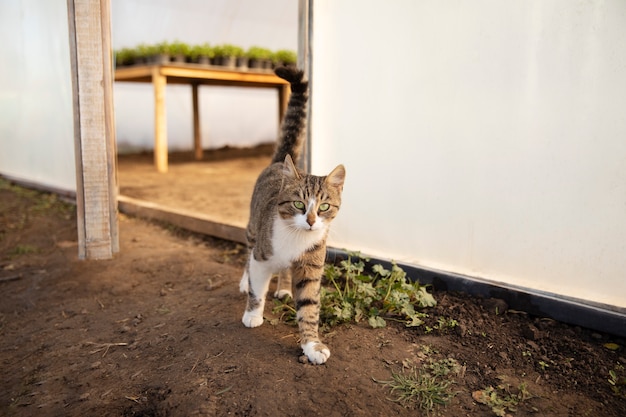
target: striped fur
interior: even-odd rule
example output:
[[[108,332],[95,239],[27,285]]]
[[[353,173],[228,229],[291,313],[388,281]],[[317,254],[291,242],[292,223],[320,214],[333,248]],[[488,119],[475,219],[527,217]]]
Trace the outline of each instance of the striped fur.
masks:
[[[240,283],[240,290],[249,296],[242,321],[246,327],[256,327],[262,325],[265,300],[272,274],[279,274],[275,297],[294,296],[302,348],[311,363],[324,364],[330,355],[329,349],[319,340],[318,331],[320,304],[320,288],[326,250],[326,240],[330,223],[336,215],[341,205],[341,194],[345,177],[345,168],[340,164],[328,176],[315,176],[300,172],[294,165],[301,153],[306,116],[306,106],[308,98],[308,83],[304,81],[302,72],[292,68],[278,68],[276,74],[290,82],[292,91],[276,150],[271,163],[260,175],[256,183],[252,197],[247,234],[249,253],[248,261]]]

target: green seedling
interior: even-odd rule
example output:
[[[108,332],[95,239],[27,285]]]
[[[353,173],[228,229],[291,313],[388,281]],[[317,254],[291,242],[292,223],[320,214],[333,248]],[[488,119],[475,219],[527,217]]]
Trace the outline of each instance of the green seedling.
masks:
[[[500,385],[496,388],[488,387],[482,390],[474,391],[472,394],[472,398],[479,403],[489,406],[494,414],[499,417],[503,417],[507,415],[508,412],[516,412],[519,404],[533,397],[528,390],[525,383],[521,383],[516,393],[512,393],[509,385]]]
[[[324,275],[329,285],[321,287],[320,325],[326,329],[344,323],[366,321],[373,328],[385,327],[388,320],[400,321],[408,327],[423,325],[423,318],[428,315],[420,310],[437,304],[434,298],[420,283],[408,281],[405,272],[394,263],[390,271],[379,265],[373,265],[371,273],[366,273],[365,263],[367,259],[357,254],[352,254],[337,265],[326,265]],[[289,323],[296,323],[296,312],[290,299],[275,300],[273,312],[280,316],[280,320]],[[456,321],[449,319],[444,321],[446,326],[450,327],[456,325]]]
[[[449,358],[437,361],[432,361],[428,364],[420,368],[413,365],[405,365],[400,372],[392,372],[392,379],[387,381],[373,380],[387,386],[395,397],[390,400],[400,403],[406,407],[424,410],[428,414],[432,413],[436,407],[447,405],[456,394],[450,389],[454,382],[450,377],[457,373],[461,368],[456,360]]]
[[[619,397],[626,398],[626,389],[623,388],[626,386],[626,375],[624,372],[624,366],[619,364],[615,366],[615,368],[609,371],[609,375],[608,382],[610,385],[612,392]]]

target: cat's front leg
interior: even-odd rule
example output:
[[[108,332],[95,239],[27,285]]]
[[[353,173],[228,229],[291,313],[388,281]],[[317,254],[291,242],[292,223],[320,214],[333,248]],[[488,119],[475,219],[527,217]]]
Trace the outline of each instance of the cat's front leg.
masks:
[[[293,263],[292,268],[295,294],[295,302],[302,350],[312,364],[324,364],[330,356],[330,349],[320,341],[318,333],[320,308],[320,289],[323,272],[325,255],[325,247],[321,245],[304,254],[300,259]]]
[[[301,345],[303,352],[307,357],[310,362],[314,364],[322,364],[326,362],[330,355],[330,351],[327,346],[317,340],[316,342],[309,342],[305,344]]]
[[[248,296],[246,309],[241,320],[246,327],[257,327],[263,324],[263,315],[265,300],[272,274],[267,261],[260,262],[256,260],[251,256],[249,260],[248,271],[248,285],[247,292]],[[242,281],[246,274],[244,272],[244,277],[242,277]],[[240,282],[240,290],[242,285]]]

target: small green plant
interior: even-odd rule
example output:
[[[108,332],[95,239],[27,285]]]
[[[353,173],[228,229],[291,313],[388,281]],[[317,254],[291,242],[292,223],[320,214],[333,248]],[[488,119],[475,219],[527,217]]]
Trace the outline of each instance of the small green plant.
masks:
[[[474,391],[472,394],[472,398],[479,403],[489,406],[494,414],[499,417],[503,417],[506,416],[507,412],[514,412],[517,410],[517,406],[522,402],[532,398],[532,396],[528,390],[525,383],[521,383],[518,387],[517,392],[511,392],[511,387],[507,384],[502,384],[495,388],[490,386],[482,390]]]
[[[167,48],[167,42],[163,42],[157,45],[139,44],[135,49],[135,55],[136,59],[140,59],[147,60],[159,53],[170,53],[161,51]]]
[[[295,65],[297,62],[297,55],[295,51],[284,49],[273,52],[271,57],[272,61],[276,64],[291,65]]]
[[[453,358],[447,358],[435,361],[430,360],[426,367],[426,368],[430,369],[431,374],[435,376],[446,376],[450,374],[450,373],[457,374],[461,371],[462,368],[458,362]]]
[[[10,251],[9,254],[11,257],[15,257],[23,255],[33,254],[38,252],[38,248],[34,246],[26,244],[19,244]]]
[[[202,56],[209,58],[213,58],[215,55],[213,48],[211,47],[209,43],[205,43],[201,44],[192,46],[189,53],[190,57],[193,61],[197,61]]]
[[[336,325],[353,321],[357,323],[366,320],[372,328],[386,327],[386,320],[400,321],[408,327],[420,326],[427,314],[417,310],[436,305],[436,299],[417,282],[408,281],[405,272],[393,262],[390,271],[379,265],[373,265],[371,275],[365,272],[366,259],[357,254],[352,254],[337,265],[326,264],[324,275],[330,285],[321,287],[320,325],[327,329]],[[274,300],[274,314],[278,314],[281,320],[288,323],[296,323],[296,312],[290,299]],[[451,321],[446,321],[447,326],[453,325]]]
[[[271,59],[272,55],[272,51],[266,48],[261,47],[257,46],[251,46],[245,53],[246,56],[250,59],[263,60],[267,60]]]
[[[609,370],[609,376],[608,381],[613,392],[616,395],[623,398],[626,398],[626,390],[623,389],[626,385],[626,375],[624,372],[624,365],[618,364],[611,370]]]
[[[137,54],[135,48],[122,48],[115,51],[115,62],[117,66],[130,65],[134,63]]]
[[[175,41],[169,44],[169,53],[174,56],[188,56],[190,51],[190,47],[187,44],[177,40],[175,40]]]
[[[454,319],[450,318],[446,318],[440,315],[436,324],[431,327],[429,326],[425,326],[425,332],[430,333],[435,330],[437,330],[441,332],[445,332],[458,326],[458,322]]]
[[[414,407],[425,411],[429,414],[434,410],[436,406],[444,406],[449,403],[456,393],[450,390],[455,381],[450,377],[459,371],[460,367],[457,361],[451,358],[447,358],[439,361],[431,361],[426,365],[420,368],[406,363],[400,372],[392,372],[392,379],[388,381],[379,381],[374,379],[375,382],[383,384],[389,388],[396,398],[392,400],[398,402],[407,407]]]
[[[382,265],[373,265],[371,274],[365,274],[365,265],[366,259],[357,254],[350,254],[347,259],[342,261],[337,265],[326,265],[325,272],[325,277],[331,285],[330,289],[323,287],[321,291],[322,302],[320,315],[322,324],[331,326],[345,322],[367,320],[372,328],[386,327],[386,320],[394,320],[402,322],[408,327],[418,326],[424,323],[422,319],[428,314],[415,310],[436,305],[435,299],[420,283],[407,280],[406,273],[393,262],[390,270],[385,269]]]
[[[241,47],[230,44],[222,44],[220,45],[214,46],[213,51],[214,49],[214,57],[240,57],[244,55],[244,51]]]
[[[281,299],[274,298],[274,304],[273,313],[279,316],[277,320],[293,325],[297,325],[297,320],[296,316],[297,312],[293,305],[293,300],[289,297],[285,297]]]

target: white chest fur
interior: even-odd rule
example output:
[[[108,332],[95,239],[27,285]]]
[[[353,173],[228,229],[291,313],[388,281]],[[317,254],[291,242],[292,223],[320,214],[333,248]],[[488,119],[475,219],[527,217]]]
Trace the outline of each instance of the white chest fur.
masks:
[[[317,244],[324,239],[327,232],[327,227],[325,226],[315,230],[306,230],[300,227],[295,226],[290,220],[285,220],[277,216],[273,225],[273,236],[272,240],[273,254],[271,261],[278,269],[282,269],[290,265],[292,261],[300,257],[303,253]]]

